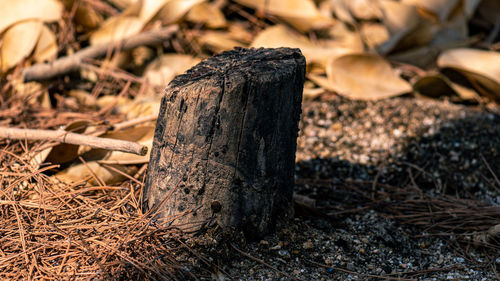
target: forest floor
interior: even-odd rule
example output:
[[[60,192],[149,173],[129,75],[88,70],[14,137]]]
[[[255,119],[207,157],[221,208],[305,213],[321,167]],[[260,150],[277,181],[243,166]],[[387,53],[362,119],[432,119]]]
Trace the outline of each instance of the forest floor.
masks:
[[[426,99],[402,97],[372,102],[347,100],[338,96],[324,96],[321,101],[304,101],[297,151],[295,203],[295,218],[279,225],[277,232],[259,241],[232,246],[229,260],[218,260],[213,253],[206,256],[219,268],[208,279],[258,280],[498,280],[500,261],[498,238],[499,211],[500,201],[500,113],[496,107],[473,107]],[[205,267],[189,254],[178,258],[186,265],[185,270],[196,272]]]

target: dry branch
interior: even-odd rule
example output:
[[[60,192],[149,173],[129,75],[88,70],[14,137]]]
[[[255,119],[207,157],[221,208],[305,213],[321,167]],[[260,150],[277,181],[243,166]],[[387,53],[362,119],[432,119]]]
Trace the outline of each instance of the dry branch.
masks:
[[[28,129],[10,128],[0,127],[0,138],[27,140],[43,140],[54,141],[62,143],[67,143],[77,145],[84,145],[92,147],[114,151],[120,151],[142,155],[146,155],[147,151],[147,147],[134,142],[121,140],[83,135],[60,130],[44,130]]]
[[[39,63],[27,68],[23,72],[23,78],[25,82],[49,79],[59,75],[65,74],[79,69],[83,63],[85,59],[90,59],[105,55],[110,49],[109,43],[103,43],[85,48],[69,56],[62,57],[50,63]],[[154,45],[160,43],[169,38],[178,30],[178,25],[172,25],[159,30],[144,32],[116,42],[116,48],[113,49],[117,51],[129,50],[142,45]]]

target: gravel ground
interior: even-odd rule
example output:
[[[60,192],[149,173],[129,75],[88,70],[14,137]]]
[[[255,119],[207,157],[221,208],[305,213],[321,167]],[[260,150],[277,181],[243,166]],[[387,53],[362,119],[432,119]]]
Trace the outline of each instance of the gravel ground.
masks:
[[[500,176],[500,115],[497,109],[474,109],[441,101],[403,97],[374,102],[352,101],[336,96],[330,96],[321,101],[304,101],[298,144],[296,172],[298,203],[294,220],[286,223],[275,233],[258,242],[240,243],[240,249],[254,258],[247,257],[233,249],[229,260],[218,261],[225,274],[219,275],[238,280],[289,280],[293,277],[302,280],[496,280],[500,263],[500,254],[489,249],[469,247],[458,241],[456,236],[445,233],[431,236],[425,229],[402,223],[373,208],[367,208],[359,194],[381,191],[379,185],[367,184],[375,182],[405,188],[417,188],[430,196],[452,195],[458,198],[478,200],[489,205],[500,206],[500,183],[496,177]],[[355,186],[363,191],[357,192],[339,186]],[[198,267],[196,260],[187,256],[182,258]],[[326,208],[330,212],[337,212],[335,216],[325,214]],[[315,208],[309,208],[307,202],[314,202]],[[329,182],[328,186],[316,183]],[[343,212],[354,208],[355,212]]]

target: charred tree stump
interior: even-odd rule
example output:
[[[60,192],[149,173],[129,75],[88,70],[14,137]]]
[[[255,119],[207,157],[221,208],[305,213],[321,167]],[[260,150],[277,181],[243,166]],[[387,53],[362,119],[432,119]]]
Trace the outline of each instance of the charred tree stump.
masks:
[[[199,231],[217,227],[227,233],[243,231],[247,238],[258,238],[272,230],[277,218],[287,213],[292,207],[292,197],[294,181],[295,153],[305,71],[305,60],[298,49],[281,48],[277,49],[244,49],[238,48],[207,59],[184,74],[176,77],[168,86],[163,98],[157,123],[143,200],[143,207],[156,210],[156,218],[170,220],[186,231]]]

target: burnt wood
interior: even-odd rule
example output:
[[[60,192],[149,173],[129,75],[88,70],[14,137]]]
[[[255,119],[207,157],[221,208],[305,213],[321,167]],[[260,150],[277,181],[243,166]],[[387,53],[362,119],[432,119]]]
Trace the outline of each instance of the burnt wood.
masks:
[[[295,153],[305,71],[305,59],[298,49],[283,48],[275,49],[246,49],[238,48],[212,57],[195,66],[185,74],[176,77],[166,88],[159,113],[144,192],[143,205],[146,210],[154,211],[157,219],[171,221],[186,231],[203,231],[216,228],[226,232],[242,231],[248,238],[259,238],[273,230],[277,219],[290,214],[294,182]]]

